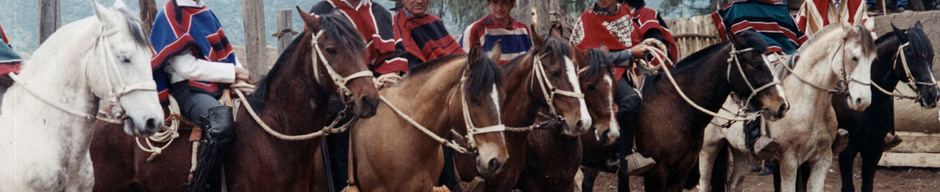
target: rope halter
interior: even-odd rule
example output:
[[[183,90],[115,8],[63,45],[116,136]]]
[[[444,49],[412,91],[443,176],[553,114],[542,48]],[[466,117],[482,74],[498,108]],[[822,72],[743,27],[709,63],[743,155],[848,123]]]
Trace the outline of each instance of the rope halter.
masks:
[[[543,54],[538,56],[537,56],[533,62],[533,70],[532,74],[534,81],[531,81],[529,87],[532,88],[532,82],[537,82],[541,90],[552,115],[558,116],[557,112],[553,104],[555,99],[556,95],[560,95],[565,96],[582,99],[584,98],[584,94],[579,92],[572,91],[560,90],[549,81],[544,66],[540,60],[548,54]],[[567,70],[574,70],[572,69],[564,69]],[[571,86],[577,86],[576,84]]]
[[[461,78],[461,84],[460,88],[463,90],[461,94],[462,106],[462,111],[467,132],[466,134],[467,142],[471,151],[476,151],[477,145],[473,137],[478,134],[482,134],[499,132],[503,132],[506,130],[506,126],[497,120],[498,124],[484,127],[479,127],[475,126],[473,122],[470,114],[468,102],[466,98],[466,89],[464,89],[466,85],[467,78],[466,76]],[[499,111],[497,111],[496,115],[499,115]]]
[[[759,93],[764,90],[777,85],[781,83],[780,82],[777,76],[772,69],[774,68],[769,65],[767,55],[761,54],[762,59],[762,63],[767,66],[771,73],[773,77],[773,81],[765,84],[759,87],[755,87],[748,78],[747,74],[743,71],[743,67],[740,62],[739,54],[754,51],[753,47],[740,50],[737,50],[735,46],[731,44],[730,56],[727,61],[728,61],[728,65],[726,72],[726,81],[731,82],[730,76],[731,72],[732,64],[738,68],[739,73],[751,92],[747,98],[742,103],[738,103],[746,109],[749,105],[751,100]]]
[[[909,66],[907,61],[906,56],[905,48],[909,47],[910,42],[908,42],[903,44],[898,48],[898,52],[896,53],[895,60],[899,60],[904,70],[907,82],[905,82],[910,88],[916,92],[920,92],[917,85],[933,86],[937,86],[935,77],[932,72],[927,72],[930,76],[931,80],[928,82],[921,82],[916,80],[911,72],[910,66]],[[916,96],[912,96],[916,99],[914,100],[919,100],[920,95]],[[893,70],[896,70],[896,64],[892,65]]]
[[[363,70],[355,73],[346,77],[344,77],[336,71],[327,59],[320,49],[318,41],[325,31],[324,30],[320,30],[312,36],[312,43],[313,47],[312,54],[312,66],[315,79],[317,83],[320,83],[320,74],[318,71],[319,60],[323,61],[324,68],[326,68],[328,74],[333,81],[337,88],[337,93],[344,97],[349,97],[353,94],[349,88],[347,87],[347,83],[353,79],[369,77],[373,77],[372,71],[367,70]]]

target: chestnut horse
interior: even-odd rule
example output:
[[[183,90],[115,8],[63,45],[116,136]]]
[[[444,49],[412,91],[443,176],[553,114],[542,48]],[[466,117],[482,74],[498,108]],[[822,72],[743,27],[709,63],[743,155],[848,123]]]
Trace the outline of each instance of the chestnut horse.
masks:
[[[572,47],[561,36],[560,26],[553,26],[549,38],[544,38],[537,34],[530,34],[534,47],[524,55],[515,58],[501,67],[502,75],[507,80],[503,86],[506,91],[506,99],[501,102],[502,112],[501,116],[506,125],[512,127],[526,127],[534,124],[539,113],[548,114],[563,121],[564,126],[563,133],[573,136],[579,135],[585,131],[592,123],[577,80],[576,69],[572,60]],[[470,182],[476,177],[481,176],[485,181],[485,191],[509,191],[514,187],[525,165],[525,144],[528,132],[506,132],[506,142],[510,156],[502,172],[490,177],[478,173],[474,166],[472,157],[460,154],[454,154],[455,167],[461,181]]]
[[[903,82],[919,95],[908,98],[920,103],[922,107],[929,108],[937,107],[938,90],[932,70],[932,64],[934,51],[929,40],[926,35],[921,24],[917,22],[914,27],[906,30],[899,30],[893,27],[894,31],[883,35],[876,40],[877,55],[872,64],[871,75],[873,83],[888,92],[894,92],[897,82]],[[894,104],[893,97],[882,92],[872,86],[872,104],[862,112],[852,110],[844,104],[845,99],[844,95],[833,96],[833,107],[836,112],[839,127],[850,131],[848,145],[839,155],[839,164],[842,183],[842,191],[855,191],[853,179],[853,166],[856,155],[861,154],[862,164],[862,182],[861,191],[866,192],[872,191],[876,167],[881,158],[883,152],[889,144],[884,139],[887,134],[894,132]]]
[[[381,90],[383,103],[378,106],[377,115],[372,118],[360,120],[350,130],[350,183],[356,186],[347,189],[356,192],[356,187],[363,191],[431,191],[440,176],[444,164],[442,142],[459,152],[472,153],[475,158],[476,169],[488,176],[497,172],[509,157],[503,135],[504,126],[499,117],[500,111],[499,101],[502,94],[500,86],[502,79],[495,61],[484,56],[481,52],[480,47],[476,44],[467,55],[457,55],[443,57],[410,69],[408,74],[399,82],[392,86]],[[465,139],[467,148],[444,140],[444,136],[453,133]],[[499,54],[495,54],[494,58],[499,58]]]
[[[370,78],[357,78],[358,74],[368,70],[364,61],[365,41],[344,16],[332,14],[322,15],[318,18],[298,10],[308,30],[301,33],[282,54],[265,79],[258,83],[258,91],[248,96],[249,101],[264,123],[270,126],[274,131],[289,135],[308,133],[320,130],[328,123],[327,116],[328,101],[331,94],[351,95],[346,103],[354,103],[355,112],[359,117],[366,118],[374,115],[378,100],[378,93]],[[243,106],[238,111],[236,122],[237,137],[233,151],[225,162],[225,179],[229,190],[238,191],[307,191],[314,190],[312,182],[322,179],[320,171],[315,169],[314,156],[319,148],[319,139],[293,141],[280,139],[264,131]],[[119,191],[130,190],[153,191],[181,191],[187,188],[191,164],[192,143],[180,141],[172,143],[151,161],[145,161],[150,154],[136,148],[134,138],[116,134],[107,127],[98,127],[91,151],[96,179],[107,182],[96,182],[95,191]],[[191,131],[180,131],[182,138],[188,138]]]
[[[591,135],[590,137],[580,136],[570,136],[562,133],[561,127],[551,127],[547,129],[537,129],[529,132],[526,143],[526,165],[516,187],[524,191],[573,191],[575,187],[574,177],[580,166],[582,158],[582,142],[590,142],[599,145],[609,145],[615,142],[619,135],[619,128],[614,115],[615,105],[613,101],[614,85],[612,69],[612,64],[608,59],[606,48],[583,51],[579,49],[575,51],[575,60],[579,65],[579,79],[581,87],[585,95],[585,100],[594,123],[589,130],[599,130],[594,133],[586,133],[581,135]],[[604,132],[609,133],[601,137],[597,136]]]

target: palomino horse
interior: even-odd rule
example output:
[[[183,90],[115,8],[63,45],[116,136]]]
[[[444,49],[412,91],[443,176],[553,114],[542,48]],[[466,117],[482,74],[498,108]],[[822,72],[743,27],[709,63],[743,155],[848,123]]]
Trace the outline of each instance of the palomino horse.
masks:
[[[331,14],[315,17],[298,10],[308,29],[295,39],[283,53],[265,79],[258,83],[258,90],[247,97],[262,121],[271,127],[274,133],[266,132],[248,113],[243,103],[236,120],[237,138],[235,142],[233,152],[225,162],[225,175],[229,190],[242,191],[272,190],[277,191],[308,191],[314,189],[313,182],[322,180],[321,171],[315,169],[314,157],[319,147],[319,139],[295,135],[319,131],[329,122],[327,109],[329,96],[336,93],[352,97],[346,103],[355,102],[356,115],[363,118],[373,116],[378,100],[378,93],[369,77],[356,75],[367,70],[363,57],[365,53],[365,42],[352,25],[343,16]],[[191,162],[192,144],[188,142],[172,143],[158,156],[151,161],[145,161],[150,154],[133,147],[135,138],[113,135],[99,127],[92,152],[96,179],[111,181],[94,186],[96,191],[122,191],[130,188],[151,191],[178,191],[185,190],[189,181]],[[190,135],[189,131],[181,131],[182,138],[186,138]],[[320,187],[317,191],[326,191]]]
[[[695,162],[702,143],[704,129],[713,116],[703,111],[716,111],[732,92],[739,98],[748,98],[744,102],[749,103],[748,107],[765,111],[769,116],[782,116],[788,109],[786,98],[777,83],[777,79],[770,67],[764,60],[762,54],[766,51],[768,44],[752,31],[746,31],[735,34],[730,43],[722,43],[708,47],[691,55],[679,62],[670,73],[676,77],[674,82],[668,74],[662,73],[647,77],[642,91],[644,98],[640,109],[636,140],[638,151],[655,159],[658,163],[644,175],[646,190],[655,191],[680,191],[692,166]]]
[[[102,109],[109,112],[113,122],[122,123],[127,134],[146,136],[155,132],[164,118],[156,93],[156,86],[152,79],[149,59],[152,55],[146,38],[142,32],[136,12],[128,9],[118,0],[112,8],[105,8],[92,1],[95,15],[66,25],[47,39],[33,54],[33,59],[24,64],[20,76],[11,76],[16,82],[3,98],[3,112],[0,118],[2,129],[0,188],[15,191],[90,191],[93,184],[91,164],[87,151],[92,137],[92,125],[96,119],[95,113],[99,110],[99,101],[107,101],[111,107]],[[118,134],[116,128],[107,132]]]
[[[585,95],[585,100],[594,124],[590,126],[596,133],[582,133],[591,137],[564,135],[559,127],[552,127],[545,129],[536,129],[529,132],[526,143],[526,164],[518,183],[516,187],[525,191],[574,191],[575,184],[574,177],[582,161],[582,142],[598,145],[609,145],[615,142],[619,135],[619,128],[614,115],[615,105],[613,101],[614,83],[611,63],[608,59],[606,48],[583,51],[579,49],[575,51],[575,62],[579,64],[579,78],[581,87]],[[601,138],[598,133],[608,133]]]
[[[919,21],[914,27],[904,31],[894,28],[893,32],[882,35],[875,42],[878,55],[872,63],[871,76],[873,85],[879,86],[889,93],[894,92],[895,88],[899,81],[905,83],[919,95],[912,97],[901,97],[915,100],[920,103],[923,108],[934,108],[937,104],[938,90],[932,70],[933,51],[930,40],[926,36]],[[846,129],[850,132],[847,148],[839,154],[839,164],[843,191],[855,191],[853,180],[853,167],[855,156],[861,152],[862,164],[862,191],[869,192],[873,190],[872,185],[877,164],[880,160],[883,152],[890,144],[884,139],[887,134],[894,132],[894,103],[891,95],[887,95],[872,86],[872,105],[861,112],[850,110],[845,104],[842,95],[833,97],[833,106],[836,112],[839,127]]]
[[[504,126],[499,117],[500,111],[499,100],[502,93],[500,88],[501,78],[496,62],[485,57],[481,52],[479,46],[475,45],[468,55],[446,56],[413,68],[397,85],[381,90],[383,102],[378,108],[378,112],[375,117],[358,121],[350,131],[350,182],[363,191],[431,191],[439,177],[443,168],[443,154],[441,142],[461,153],[473,153],[477,170],[485,175],[491,175],[497,172],[509,157],[503,135]],[[444,140],[442,136],[452,133],[465,139],[467,148]],[[494,58],[499,58],[499,54],[495,54]]]
[[[835,113],[831,107],[832,95],[829,89],[840,84],[848,84],[848,97],[846,101],[851,109],[860,110],[865,109],[870,101],[871,92],[867,83],[870,78],[871,61],[875,58],[875,48],[869,32],[862,27],[844,24],[827,26],[806,43],[798,50],[802,54],[791,57],[789,63],[778,67],[782,72],[784,91],[801,99],[791,100],[791,112],[784,118],[772,122],[768,122],[764,131],[780,145],[774,152],[774,157],[780,161],[783,191],[796,191],[797,169],[801,164],[806,164],[812,171],[809,176],[809,191],[822,191],[824,179],[830,165],[833,151],[831,147],[837,131]],[[716,120],[706,130],[707,135],[700,157],[700,191],[710,191],[711,169],[720,145],[726,141],[733,147],[734,167],[730,184],[730,190],[739,192],[741,180],[749,170],[752,151],[745,146],[743,122],[734,122],[726,130],[715,125],[726,125],[728,121]],[[737,105],[729,101],[723,106],[731,111],[737,111]]]
[[[536,34],[530,34],[534,47],[524,55],[520,56],[501,66],[502,70],[502,76],[507,80],[503,86],[506,91],[506,98],[501,103],[502,112],[501,117],[506,125],[512,127],[525,127],[533,125],[539,113],[550,115],[554,118],[561,119],[564,123],[563,133],[572,136],[581,135],[592,123],[577,80],[576,69],[572,60],[572,47],[561,36],[561,27],[553,26],[548,39]],[[455,164],[460,180],[468,182],[479,176],[484,176],[485,184],[485,191],[509,191],[515,186],[525,165],[525,144],[528,132],[509,131],[505,133],[510,156],[502,172],[498,173],[492,177],[487,177],[476,172],[473,165],[473,158],[466,155],[455,154]]]

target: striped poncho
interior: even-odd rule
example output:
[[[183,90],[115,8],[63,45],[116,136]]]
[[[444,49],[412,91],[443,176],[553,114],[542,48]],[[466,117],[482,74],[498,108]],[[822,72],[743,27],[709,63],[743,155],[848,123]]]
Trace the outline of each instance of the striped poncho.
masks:
[[[795,52],[800,45],[808,39],[797,27],[789,13],[788,9],[783,3],[772,0],[748,0],[746,1],[732,2],[726,5],[716,12],[711,15],[717,30],[721,39],[725,41],[732,35],[745,30],[752,29],[758,32],[761,36],[770,46],[767,52],[783,52],[789,54]]]
[[[18,54],[15,53],[9,45],[9,42],[1,25],[0,27],[0,76],[2,76],[12,72],[13,73],[19,73],[21,59]]]
[[[214,62],[221,62],[235,64],[236,60],[233,50],[215,14],[206,6],[199,8],[182,7],[170,0],[155,18],[150,38],[155,54],[151,61],[154,79],[156,81],[160,100],[165,103],[168,97],[169,75],[164,72],[164,67],[168,64],[167,60],[189,49],[199,58]],[[216,97],[221,96],[221,90],[228,86],[227,84],[195,81],[188,81],[189,86],[194,90],[206,93]]]
[[[394,29],[394,34],[396,39],[400,40],[400,43],[396,44],[396,54],[397,56],[408,60],[408,68],[410,69],[420,64],[448,55],[466,53],[447,31],[443,22],[438,17],[428,14],[417,16],[413,15],[405,9],[401,9],[395,16]]]
[[[511,18],[509,26],[502,26],[495,18],[492,14],[473,23],[464,33],[463,38],[461,38],[460,43],[465,51],[469,51],[474,44],[482,44],[483,52],[489,52],[493,50],[496,41],[499,40],[500,44],[501,55],[498,61],[500,65],[504,64],[516,57],[523,55],[533,46],[529,34],[529,29],[526,25]]]

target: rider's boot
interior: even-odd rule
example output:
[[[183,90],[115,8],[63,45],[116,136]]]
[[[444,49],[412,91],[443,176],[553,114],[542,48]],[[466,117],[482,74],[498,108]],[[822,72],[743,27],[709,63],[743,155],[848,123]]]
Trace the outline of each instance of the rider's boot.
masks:
[[[883,150],[884,151],[888,151],[897,146],[904,140],[902,139],[894,133],[890,132],[884,137],[885,146]]]
[[[839,128],[841,129],[838,129],[836,137],[835,137],[832,149],[835,154],[837,154],[844,150],[847,147],[849,138],[848,137],[849,132],[847,130],[843,129]]]
[[[645,156],[635,150],[635,131],[638,115],[635,113],[628,111],[623,111],[617,114],[619,115],[618,122],[619,123],[623,133],[621,136],[625,136],[622,139],[621,147],[627,149],[620,152],[631,152],[623,158],[624,163],[622,165],[626,167],[626,172],[632,176],[638,176],[643,174],[650,170],[656,163],[654,159]]]
[[[200,142],[202,143],[198,154],[198,164],[190,187],[190,191],[221,191],[222,172],[222,164],[224,160],[230,153],[235,138],[235,129],[232,108],[227,106],[219,106],[208,109],[207,118],[200,119],[203,125],[204,136]]]

